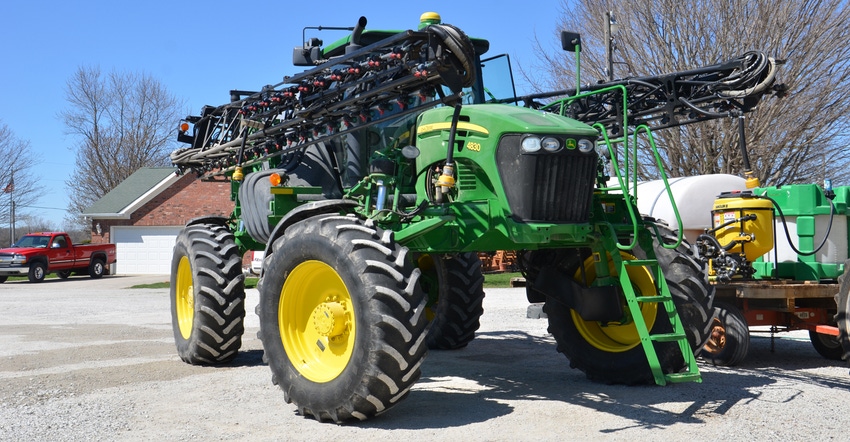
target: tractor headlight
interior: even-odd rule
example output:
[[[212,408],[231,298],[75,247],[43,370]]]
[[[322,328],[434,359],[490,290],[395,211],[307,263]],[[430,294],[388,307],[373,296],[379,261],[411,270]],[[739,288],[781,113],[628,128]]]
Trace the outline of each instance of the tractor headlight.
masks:
[[[546,137],[541,140],[541,145],[543,149],[549,152],[555,152],[561,149],[561,143],[559,139],[552,137]]]
[[[535,136],[527,136],[522,139],[521,143],[521,147],[524,152],[529,153],[533,153],[538,152],[541,148],[541,139]]]
[[[578,148],[580,152],[585,153],[589,153],[596,149],[595,148],[595,142],[591,140],[587,139],[580,139],[578,142]]]

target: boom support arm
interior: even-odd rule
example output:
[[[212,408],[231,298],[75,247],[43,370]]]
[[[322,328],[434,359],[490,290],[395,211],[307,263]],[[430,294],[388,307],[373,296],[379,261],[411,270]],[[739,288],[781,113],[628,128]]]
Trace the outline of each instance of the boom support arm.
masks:
[[[654,129],[660,129],[713,119],[737,115],[753,110],[763,96],[772,93],[782,96],[786,90],[784,85],[775,83],[776,64],[780,63],[761,52],[748,52],[742,56],[727,62],[696,69],[655,76],[629,78],[582,87],[580,91],[571,89],[519,97],[516,101],[523,101],[526,106],[540,108],[591,124],[600,123],[606,128],[610,136],[623,136],[624,114],[628,128],[644,124]],[[537,100],[565,96],[545,105]],[[624,113],[624,104],[628,112]]]
[[[218,175],[230,172],[241,166],[259,162],[408,113],[417,112],[441,103],[449,103],[459,98],[462,88],[473,85],[476,76],[475,51],[469,39],[457,28],[444,24],[434,24],[420,31],[406,31],[330,60],[322,60],[320,65],[255,93],[232,90],[232,102],[218,107],[205,106],[201,116],[191,116],[182,121],[177,139],[192,146],[176,150],[171,155],[172,163],[182,172],[190,170],[200,175]],[[446,96],[441,86],[446,86],[453,94]]]

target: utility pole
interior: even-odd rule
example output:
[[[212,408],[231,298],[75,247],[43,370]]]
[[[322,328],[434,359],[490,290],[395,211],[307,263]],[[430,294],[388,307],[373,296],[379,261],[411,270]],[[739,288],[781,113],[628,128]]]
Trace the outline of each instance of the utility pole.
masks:
[[[611,82],[614,80],[613,63],[613,52],[615,48],[613,33],[617,31],[617,25],[613,11],[607,11],[605,14],[605,38],[606,48],[607,70],[608,81]]]
[[[13,195],[14,195],[14,171],[12,169],[9,184],[3,188],[3,193],[9,193],[10,201],[10,248],[15,242],[15,203]]]

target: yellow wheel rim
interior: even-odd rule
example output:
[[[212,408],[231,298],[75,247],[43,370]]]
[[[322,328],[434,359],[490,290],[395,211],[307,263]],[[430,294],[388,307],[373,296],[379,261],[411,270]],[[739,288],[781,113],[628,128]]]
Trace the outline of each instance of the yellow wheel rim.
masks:
[[[584,321],[576,311],[572,309],[571,314],[577,329],[583,338],[594,347],[603,351],[612,353],[625,352],[639,345],[640,339],[635,325],[631,320],[621,323],[602,323],[594,321]],[[646,267],[628,266],[627,272],[637,296],[651,296],[656,294],[656,288],[652,275]],[[641,313],[648,329],[652,329],[657,315],[658,303],[642,303],[641,308]],[[589,257],[584,264],[584,270],[589,283],[596,279],[596,271],[593,258]],[[612,276],[616,274],[613,260],[609,260],[609,271]],[[620,252],[624,260],[636,259],[627,253]],[[578,270],[574,279],[581,281],[582,275]],[[628,312],[628,307],[623,303],[624,312]]]
[[[175,292],[175,300],[177,321],[181,335],[185,339],[189,339],[191,335],[194,316],[194,292],[191,265],[187,256],[182,256],[178,264]]]
[[[312,260],[301,263],[290,272],[281,290],[278,314],[281,340],[287,355],[295,368],[306,378],[314,382],[329,382],[341,374],[352,357],[356,331],[354,309],[351,295],[337,272],[331,267],[323,262]]]

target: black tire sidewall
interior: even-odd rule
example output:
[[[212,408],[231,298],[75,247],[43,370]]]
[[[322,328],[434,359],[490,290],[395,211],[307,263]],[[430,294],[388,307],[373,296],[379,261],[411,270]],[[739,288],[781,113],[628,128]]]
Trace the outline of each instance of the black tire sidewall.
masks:
[[[100,278],[104,275],[105,271],[105,264],[103,260],[99,258],[96,258],[91,261],[89,268],[89,274],[92,279],[96,279]]]
[[[381,413],[403,399],[420,376],[420,366],[427,352],[425,342],[425,298],[419,285],[420,271],[414,267],[406,249],[395,242],[392,232],[380,229],[370,221],[351,216],[319,215],[289,226],[284,235],[273,243],[264,267],[263,276],[258,284],[261,299],[257,309],[260,320],[260,335],[274,382],[284,391],[285,399],[296,404],[301,414],[312,416],[321,421],[328,420],[342,422],[353,418],[362,419]],[[332,380],[316,382],[307,379],[295,369],[286,352],[281,338],[279,310],[282,289],[292,269],[308,260],[321,261],[333,268],[348,289],[354,314],[355,334],[347,363]]]
[[[565,354],[570,361],[571,367],[580,369],[585,372],[588,378],[595,381],[610,383],[634,384],[649,383],[655,381],[643,348],[640,344],[624,352],[608,352],[600,349],[589,343],[578,329],[569,308],[557,302],[549,301],[543,306],[549,321],[549,331],[556,338],[561,352]],[[683,359],[677,348],[671,349],[676,343],[654,343],[660,365],[668,372],[681,366]],[[663,314],[663,307],[659,305],[659,310],[649,334],[670,333],[671,327]]]
[[[229,274],[218,268],[210,259],[201,256],[192,244],[192,236],[205,237],[210,240],[218,239],[224,243],[217,243],[214,249],[205,251],[217,255],[227,268],[228,262],[233,260],[236,253],[232,235],[220,235],[227,229],[215,225],[197,224],[186,227],[178,234],[173,251],[171,270],[170,297],[173,333],[178,354],[184,362],[199,365],[217,365],[229,362],[235,357],[242,343],[241,336],[244,330],[243,320],[245,315],[244,298],[244,280],[241,274],[241,266],[229,266]],[[177,278],[179,266],[182,257],[188,258],[191,271],[193,290],[193,321],[191,333],[188,339],[183,337],[180,330],[177,312]],[[201,275],[201,269],[205,267],[205,272],[214,272],[232,292],[228,294],[208,275]],[[215,292],[215,298],[224,300],[225,305],[220,305],[213,301],[211,295],[200,293],[205,281],[208,289]],[[203,310],[210,310],[219,319],[224,318],[225,324],[220,324]],[[225,338],[222,342],[210,337],[209,333],[217,333]]]
[[[185,235],[180,234],[177,238],[173,251],[173,255],[171,268],[170,297],[172,324],[173,333],[178,354],[184,361],[191,363],[192,355],[195,353],[192,347],[191,334],[188,339],[184,338],[180,330],[177,311],[177,278],[180,259],[185,256],[189,258],[193,281],[194,282],[196,275],[195,265],[192,261],[192,257],[189,253]],[[198,304],[195,303],[193,315],[198,315]],[[192,333],[194,333],[194,323]]]
[[[700,356],[711,364],[718,366],[734,366],[739,364],[747,356],[749,345],[749,329],[743,312],[736,306],[729,302],[718,300],[714,306],[716,317],[725,331],[725,345],[716,352],[710,352],[704,349],[700,352]]]
[[[47,274],[47,268],[46,264],[40,261],[38,261],[32,264],[31,263],[28,273],[28,278],[30,282],[42,282],[45,278]],[[40,267],[41,272],[36,271]]]
[[[372,318],[369,310],[355,293],[364,293],[364,285],[354,267],[361,268],[339,248],[333,248],[330,240],[320,235],[297,235],[286,239],[287,245],[284,252],[278,251],[274,253],[268,267],[264,269],[264,289],[271,293],[280,294],[289,272],[299,264],[308,260],[317,260],[327,264],[334,268],[348,289],[353,303],[356,324],[355,341],[350,360],[341,374],[331,381],[321,384],[323,388],[317,388],[316,383],[304,377],[293,365],[283,345],[279,327],[263,327],[263,344],[271,369],[282,383],[288,386],[288,394],[296,399],[310,395],[310,403],[318,409],[334,409],[338,403],[347,401],[352,391],[356,390],[363,375],[362,371],[367,367],[368,351],[371,329],[365,325],[377,323],[379,318]],[[280,296],[261,296],[261,324],[279,324],[280,319],[278,315]]]
[[[839,335],[838,339],[843,350],[841,359],[850,361],[850,276],[850,260],[846,260],[844,264],[844,272],[839,278],[839,292],[835,295],[835,299],[837,306],[837,311],[835,317],[835,321],[839,330]]]
[[[481,270],[481,262],[476,253],[464,253],[447,258],[436,255],[430,255],[433,265],[432,269],[423,272],[423,280],[426,275],[437,287],[431,287],[430,292],[437,290],[437,301],[428,307],[434,312],[434,317],[428,326],[427,344],[430,349],[440,349],[447,350],[463,348],[473,340],[476,332],[480,326],[479,318],[483,313],[483,301],[485,294],[483,288],[484,279]]]

